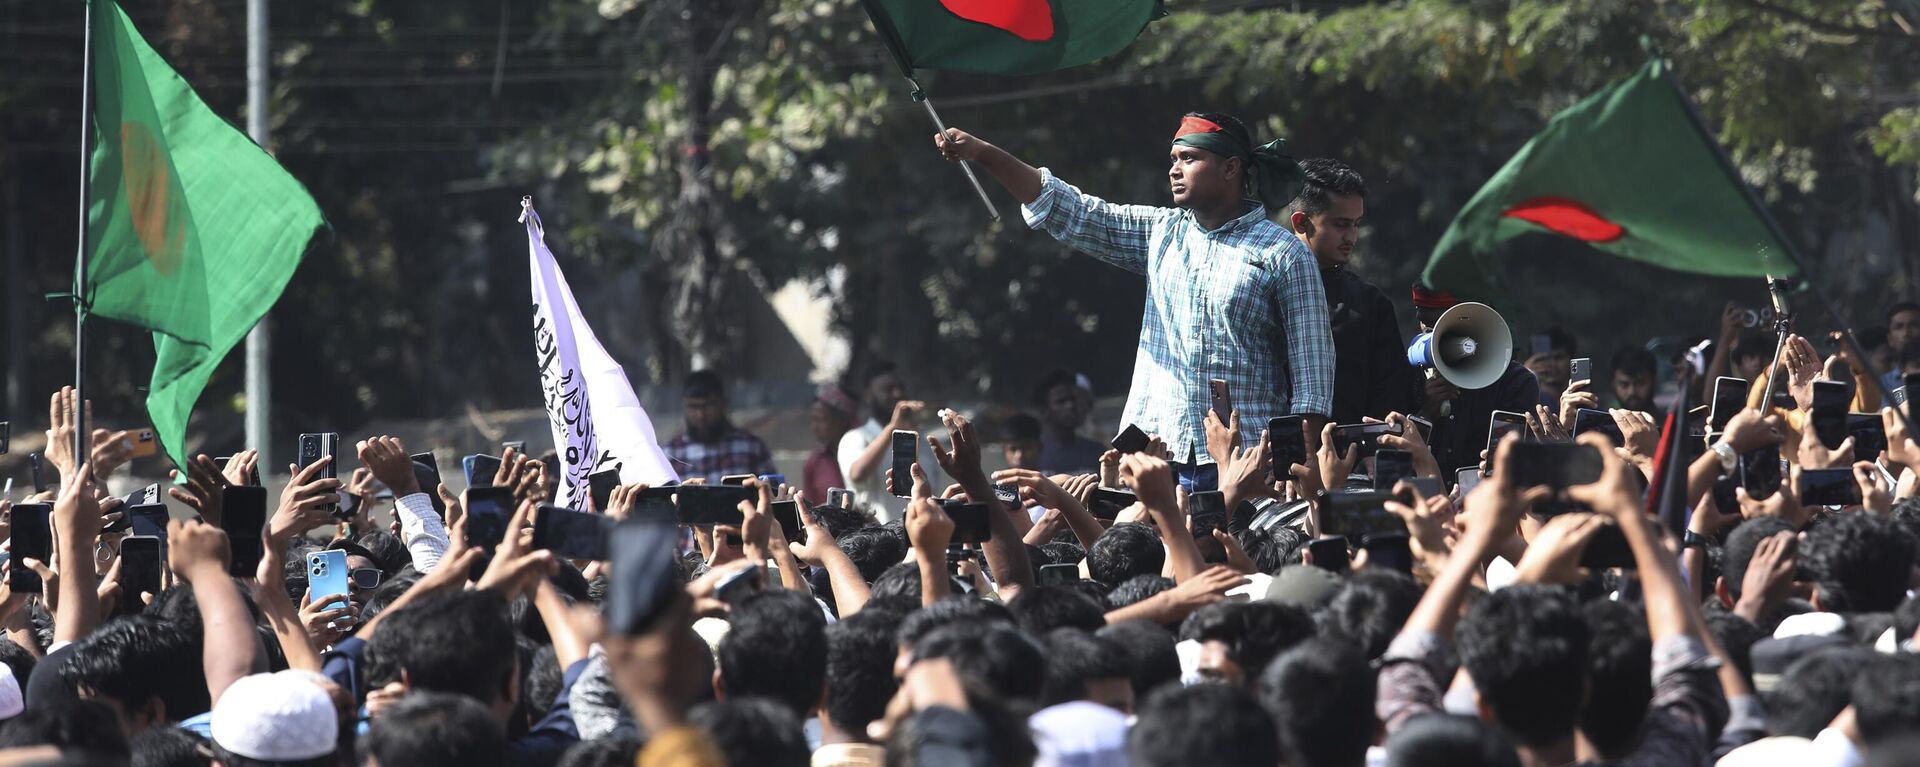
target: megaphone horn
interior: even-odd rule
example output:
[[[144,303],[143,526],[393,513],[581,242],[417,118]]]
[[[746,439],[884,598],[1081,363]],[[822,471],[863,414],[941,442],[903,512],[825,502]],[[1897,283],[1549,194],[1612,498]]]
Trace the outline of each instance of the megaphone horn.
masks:
[[[1513,351],[1511,331],[1501,316],[1487,305],[1471,302],[1459,304],[1447,310],[1433,326],[1431,332],[1419,335],[1408,349],[1408,361],[1415,366],[1430,367],[1442,378],[1463,389],[1480,389],[1492,385],[1504,374]]]

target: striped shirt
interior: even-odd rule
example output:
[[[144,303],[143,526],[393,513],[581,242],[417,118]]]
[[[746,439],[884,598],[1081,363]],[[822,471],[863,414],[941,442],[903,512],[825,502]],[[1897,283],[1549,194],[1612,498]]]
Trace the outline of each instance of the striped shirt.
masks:
[[[1264,209],[1249,200],[1247,213],[1209,232],[1185,209],[1113,204],[1085,194],[1042,169],[1043,188],[1037,200],[1023,207],[1026,223],[1085,253],[1147,278],[1146,304],[1124,421],[1166,441],[1176,460],[1209,464],[1203,422],[1211,403],[1208,379],[1225,379],[1244,431],[1257,435],[1269,418],[1293,413],[1326,415],[1330,412],[1335,362],[1329,311],[1315,259],[1296,236],[1267,219]]]

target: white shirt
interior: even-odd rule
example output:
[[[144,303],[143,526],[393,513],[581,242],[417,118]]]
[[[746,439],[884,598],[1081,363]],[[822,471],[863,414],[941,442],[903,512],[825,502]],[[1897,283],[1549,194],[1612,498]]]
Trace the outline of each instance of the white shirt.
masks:
[[[884,524],[903,517],[907,499],[893,496],[886,488],[886,472],[891,466],[890,450],[884,452],[866,481],[857,482],[853,480],[852,465],[885,430],[885,425],[871,417],[867,422],[845,433],[842,437],[836,451],[837,462],[850,490],[855,491],[855,503],[870,505],[874,514],[880,523]],[[945,488],[944,476],[925,438],[928,433],[922,432],[917,451],[917,460],[933,484],[936,495]]]
[[[432,572],[449,546],[449,536],[439,515],[435,512],[430,498],[424,491],[397,498],[395,502],[395,510],[401,521],[401,536],[409,552],[415,569],[423,574]]]

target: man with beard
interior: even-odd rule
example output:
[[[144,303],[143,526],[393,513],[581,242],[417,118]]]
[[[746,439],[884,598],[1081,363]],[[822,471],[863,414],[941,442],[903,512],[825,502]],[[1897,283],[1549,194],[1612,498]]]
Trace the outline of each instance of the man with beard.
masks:
[[[665,451],[685,479],[699,477],[717,485],[723,476],[747,474],[759,475],[776,473],[769,448],[761,438],[731,423],[728,416],[728,406],[723,383],[717,374],[704,370],[691,373],[684,384],[683,397],[686,431],[663,446]]]

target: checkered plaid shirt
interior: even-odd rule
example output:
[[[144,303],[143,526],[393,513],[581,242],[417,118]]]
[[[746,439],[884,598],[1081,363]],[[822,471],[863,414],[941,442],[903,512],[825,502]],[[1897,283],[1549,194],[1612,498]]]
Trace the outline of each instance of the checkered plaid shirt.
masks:
[[[665,453],[675,464],[683,478],[702,477],[709,483],[717,484],[723,476],[747,474],[759,475],[777,473],[768,446],[758,437],[738,427],[730,427],[729,431],[716,442],[695,442],[687,432],[677,436],[664,446]]]
[[[1112,204],[1085,194],[1042,169],[1043,187],[1038,199],[1022,208],[1027,224],[1103,261],[1147,277],[1146,306],[1124,420],[1166,441],[1177,460],[1211,463],[1205,447],[1204,418],[1211,405],[1208,379],[1225,379],[1244,428],[1257,433],[1269,418],[1292,413],[1325,415],[1330,412],[1335,362],[1329,311],[1316,262],[1298,238],[1267,219],[1265,211],[1254,203],[1246,214],[1212,231],[1204,231],[1186,209]]]

